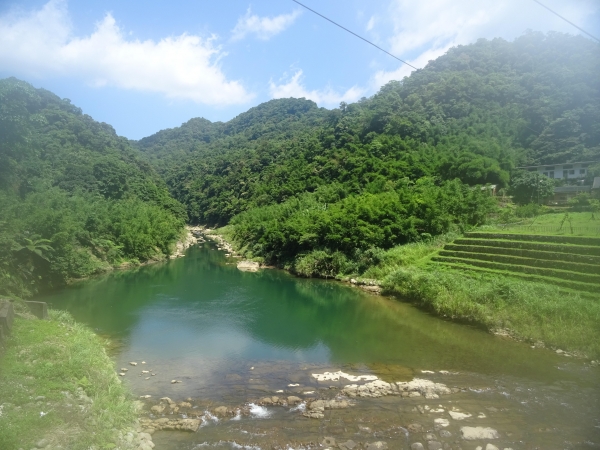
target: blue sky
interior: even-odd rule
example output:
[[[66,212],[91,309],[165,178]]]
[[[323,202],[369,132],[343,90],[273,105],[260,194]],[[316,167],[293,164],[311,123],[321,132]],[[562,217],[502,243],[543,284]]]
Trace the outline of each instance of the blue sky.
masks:
[[[67,98],[97,120],[111,124],[119,134],[136,140],[162,129],[177,126],[193,117],[204,117],[212,121],[226,121],[256,105],[273,98],[306,96],[326,108],[337,107],[341,101],[352,102],[372,95],[387,81],[409,75],[412,69],[316,16],[290,0],[248,2],[243,0],[205,1],[26,0],[22,1],[0,0],[0,78],[15,76]],[[301,0],[306,4],[417,67],[422,67],[454,46],[469,44],[480,38],[500,37],[511,40],[528,30],[545,31],[552,30],[580,34],[578,30],[530,0],[348,0]],[[600,35],[600,3],[596,0],[544,0],[545,4],[596,36]]]

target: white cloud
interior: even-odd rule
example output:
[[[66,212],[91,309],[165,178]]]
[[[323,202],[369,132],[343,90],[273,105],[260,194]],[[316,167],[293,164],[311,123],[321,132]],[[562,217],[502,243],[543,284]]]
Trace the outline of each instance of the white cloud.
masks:
[[[219,59],[226,55],[214,42],[215,37],[207,38],[186,34],[164,38],[159,41],[147,40],[129,40],[109,13],[97,25],[92,35],[82,37],[73,36],[66,1],[62,0],[51,0],[43,8],[25,14],[13,13],[0,17],[0,64],[4,69],[40,78],[53,75],[72,76],[82,79],[94,86],[115,86],[120,88],[159,93],[174,99],[187,99],[206,104],[221,105],[245,103],[253,97],[238,81],[229,81],[219,66]]]
[[[267,40],[291,26],[294,22],[301,14],[301,10],[296,10],[289,14],[284,14],[273,17],[261,17],[252,14],[249,8],[246,15],[240,18],[232,31],[232,40],[241,40],[249,34],[254,34],[260,39]]]
[[[375,16],[372,16],[369,20],[367,24],[366,29],[367,31],[371,31],[374,27],[376,22]]]
[[[546,32],[552,30],[575,34],[580,34],[578,30],[532,1],[514,0],[484,0],[476,2],[469,0],[432,0],[417,2],[410,0],[391,0],[388,17],[391,21],[394,31],[386,47],[393,54],[417,67],[423,68],[428,62],[442,55],[451,47],[475,42],[479,38],[491,38],[500,37],[511,40],[521,35],[528,29]],[[581,0],[569,2],[562,2],[558,0],[546,0],[545,4],[575,23],[585,27],[586,23],[599,8],[599,3],[594,0]],[[377,71],[372,79],[373,87],[379,87],[386,82],[393,79],[400,80],[414,69],[404,65],[393,71]]]
[[[321,106],[337,106],[342,102],[355,102],[363,96],[365,91],[361,88],[354,86],[343,93],[338,92],[329,87],[322,90],[307,90],[302,83],[303,70],[298,70],[286,81],[281,80],[282,84],[276,84],[271,80],[269,84],[270,94],[272,98],[306,98],[314,101]]]

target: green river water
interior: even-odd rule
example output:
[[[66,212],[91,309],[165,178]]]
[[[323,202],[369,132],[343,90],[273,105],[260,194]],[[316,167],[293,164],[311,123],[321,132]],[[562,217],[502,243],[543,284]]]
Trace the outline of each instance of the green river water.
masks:
[[[237,271],[235,259],[228,258],[210,242],[189,250],[187,257],[85,281],[42,298],[56,308],[63,308],[116,344],[113,353],[118,368],[129,368],[123,379],[137,396],[150,395],[148,407],[166,395],[177,402],[189,397],[204,425],[195,433],[159,431],[153,437],[158,449],[240,448],[255,449],[288,448],[319,448],[324,437],[334,437],[338,443],[352,440],[360,449],[380,440],[390,449],[404,449],[419,441],[427,447],[474,449],[491,445],[501,449],[533,449],[600,448],[600,369],[554,353],[490,335],[480,329],[439,319],[400,301],[373,295],[335,281],[300,279],[275,269],[251,273]],[[353,375],[371,374],[389,382],[424,378],[462,390],[433,400],[395,396],[353,399],[351,408],[325,411],[324,419],[304,418],[301,408],[255,405],[262,397],[296,395],[305,400],[336,397],[349,381],[318,382],[311,374],[342,370]],[[493,427],[499,437],[489,440],[462,440],[461,427]],[[243,409],[247,415],[218,419],[209,412],[218,405]],[[471,415],[458,421],[447,413],[453,409]],[[422,430],[412,432],[411,424],[421,424]],[[438,418],[447,418],[447,426],[439,426]]]

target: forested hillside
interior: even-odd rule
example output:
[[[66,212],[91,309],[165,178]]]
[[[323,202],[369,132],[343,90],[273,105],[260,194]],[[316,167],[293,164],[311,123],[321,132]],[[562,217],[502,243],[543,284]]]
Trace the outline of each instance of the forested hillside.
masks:
[[[496,39],[455,48],[405,79],[388,83],[374,97],[328,111],[305,99],[271,100],[225,123],[211,123],[203,119],[193,119],[179,128],[162,131],[136,144],[163,175],[173,195],[186,206],[193,222],[224,225],[233,219],[236,239],[254,256],[285,264],[316,252],[327,261],[340,260],[356,264],[368,252],[485,222],[486,215],[494,206],[484,190],[472,186],[490,184],[506,189],[516,167],[526,164],[600,160],[600,46],[584,38],[558,34],[529,33],[512,42]]]
[[[137,153],[125,138],[118,137],[111,126],[97,122],[69,102],[43,89],[36,89],[24,82],[12,78],[0,80],[0,294],[28,295],[41,287],[58,286],[73,278],[83,277],[106,270],[125,261],[139,261],[164,257],[187,219],[184,207],[170,196],[165,184],[151,167],[137,157]]]

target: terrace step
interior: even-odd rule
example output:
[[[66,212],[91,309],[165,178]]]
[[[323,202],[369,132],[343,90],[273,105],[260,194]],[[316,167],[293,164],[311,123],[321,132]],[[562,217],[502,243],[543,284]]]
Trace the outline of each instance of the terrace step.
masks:
[[[574,291],[587,298],[598,299],[600,287],[596,284],[571,281],[548,277],[524,274],[516,272],[478,267],[458,263],[436,262],[437,265],[450,268],[454,270],[461,270],[467,272],[471,272],[483,274],[500,276],[505,277],[509,277],[526,281],[550,284],[557,286],[570,292]]]
[[[548,249],[543,250],[529,250],[520,248],[504,247],[496,247],[484,245],[478,245],[456,244],[453,243],[444,245],[444,250],[447,250],[459,252],[488,253],[500,255],[519,256],[523,258],[528,258],[543,259],[551,261],[560,261],[587,264],[597,264],[600,272],[600,256],[584,255],[577,253],[578,249],[574,249],[572,253],[566,253],[553,251]]]
[[[490,261],[486,261],[466,258],[442,256],[432,257],[432,261],[465,264],[480,267],[528,274],[581,282],[586,283],[598,284],[598,290],[600,290],[600,275],[596,275],[549,268],[543,268],[512,264],[508,264]]]
[[[590,264],[586,263],[566,262],[562,260],[556,260],[540,259],[516,256],[497,254],[499,253],[486,253],[461,251],[451,251],[443,249],[438,254],[444,257],[456,257],[465,259],[486,261],[539,268],[554,269],[587,274],[592,274],[598,277],[600,283],[600,271],[599,266],[595,263]]]
[[[539,242],[564,244],[585,245],[600,247],[600,237],[565,236],[545,235],[506,234],[502,233],[472,232],[469,232],[464,235],[469,238],[475,238],[496,239],[516,241]]]
[[[546,243],[534,242],[516,241],[497,239],[473,238],[458,238],[452,244],[463,245],[479,245],[488,247],[507,248],[544,251],[551,252],[595,256],[600,256],[600,246],[566,244]]]

